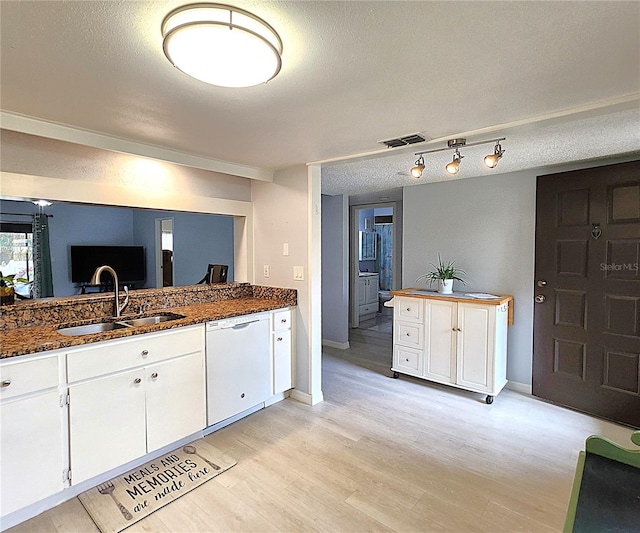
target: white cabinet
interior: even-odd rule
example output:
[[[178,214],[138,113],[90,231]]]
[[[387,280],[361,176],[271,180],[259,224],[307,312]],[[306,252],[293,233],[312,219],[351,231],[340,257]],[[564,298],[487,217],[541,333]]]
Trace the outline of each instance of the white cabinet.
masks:
[[[203,429],[205,425],[204,325],[105,342],[67,353],[67,373],[69,377],[69,423],[72,482],[76,484],[108,470],[112,469]]]
[[[0,366],[0,509],[3,516],[61,491],[64,487],[63,474],[66,467],[63,431],[64,410],[59,387],[60,357],[55,354],[19,362],[10,360]]]
[[[372,274],[362,275],[358,278],[358,298],[359,320],[362,321],[368,320],[375,317],[379,306],[378,298],[379,274],[373,272]]]
[[[508,302],[483,303],[477,300],[418,297],[397,297],[394,309],[394,351],[393,364],[394,378],[400,373],[407,374],[473,391],[487,394],[487,403],[492,403],[493,397],[500,392],[506,383],[506,366]]]
[[[274,395],[288,390],[293,387],[293,368],[292,345],[293,334],[292,323],[293,317],[291,309],[284,309],[272,313],[272,360],[273,364],[272,381],[272,394]]]

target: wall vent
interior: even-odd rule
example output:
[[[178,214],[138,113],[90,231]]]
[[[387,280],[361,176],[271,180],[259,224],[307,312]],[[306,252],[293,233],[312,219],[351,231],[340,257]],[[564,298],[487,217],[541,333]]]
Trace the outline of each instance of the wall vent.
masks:
[[[427,140],[422,134],[418,133],[412,134],[397,138],[380,141],[377,141],[381,144],[383,144],[389,147],[399,147],[413,144],[423,142]]]

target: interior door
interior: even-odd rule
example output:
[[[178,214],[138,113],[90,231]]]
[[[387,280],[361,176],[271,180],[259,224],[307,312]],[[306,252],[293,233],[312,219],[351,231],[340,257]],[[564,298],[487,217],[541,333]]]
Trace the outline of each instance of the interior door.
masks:
[[[636,427],[640,424],[640,161],[538,177],[537,195],[533,384],[533,394],[560,404]]]

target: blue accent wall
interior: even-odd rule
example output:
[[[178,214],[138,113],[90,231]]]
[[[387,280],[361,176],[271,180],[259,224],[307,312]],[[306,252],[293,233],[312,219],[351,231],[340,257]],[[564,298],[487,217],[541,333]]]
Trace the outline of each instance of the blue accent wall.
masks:
[[[209,263],[229,265],[228,280],[233,281],[234,238],[233,229],[233,217],[214,215],[86,205],[55,203],[44,210],[53,217],[49,219],[54,291],[54,296],[66,296],[80,293],[80,289],[71,282],[70,245],[144,245],[147,268],[146,287],[155,287],[155,220],[159,218],[174,218],[174,278],[176,286],[196,284],[205,274]],[[0,212],[6,221],[32,222],[29,217],[11,217],[10,213],[37,213],[37,208],[29,202],[2,200],[0,204]]]
[[[174,270],[174,282],[176,286],[196,284],[206,274],[208,264],[224,264],[229,266],[228,281],[234,280],[233,265],[234,253],[233,230],[233,217],[165,211],[134,210],[134,237],[137,242],[145,246],[147,265],[147,286],[156,287],[155,270],[155,219],[173,218]]]

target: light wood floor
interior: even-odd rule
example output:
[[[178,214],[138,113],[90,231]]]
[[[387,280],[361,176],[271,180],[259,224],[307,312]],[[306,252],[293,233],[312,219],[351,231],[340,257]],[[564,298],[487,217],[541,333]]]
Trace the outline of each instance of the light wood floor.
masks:
[[[484,404],[484,396],[408,378],[390,379],[391,343],[389,334],[368,330],[353,330],[350,351],[324,348],[323,371],[324,402],[310,407],[289,399],[267,408],[207,437],[210,442],[237,460],[238,465],[127,529],[127,533],[150,532],[272,532],[467,531],[472,532],[557,531],[562,528],[578,453],[588,435],[599,433],[629,446],[629,429],[560,408],[508,390],[502,392],[491,406]],[[14,533],[35,532],[87,532],[98,531],[76,498],[10,530]]]

